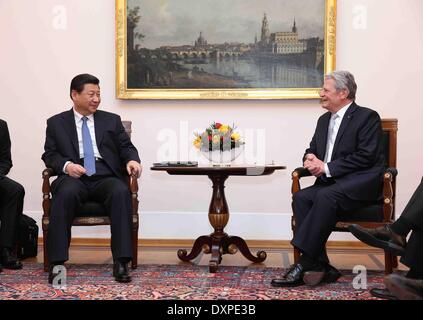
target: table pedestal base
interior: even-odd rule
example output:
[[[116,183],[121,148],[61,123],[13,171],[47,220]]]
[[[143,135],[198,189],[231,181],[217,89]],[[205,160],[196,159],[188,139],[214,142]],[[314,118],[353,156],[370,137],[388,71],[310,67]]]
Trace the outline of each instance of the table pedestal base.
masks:
[[[224,254],[234,254],[239,250],[245,258],[255,263],[261,263],[266,259],[267,255],[265,251],[258,251],[256,257],[251,253],[244,239],[237,236],[229,236],[225,233],[219,234],[213,233],[209,236],[201,236],[197,238],[190,253],[187,255],[187,250],[183,249],[178,250],[178,257],[183,261],[189,261],[195,258],[203,251],[208,254],[211,253],[211,258],[209,264],[209,270],[212,274],[216,272]]]
[[[209,269],[212,273],[216,272],[224,254],[234,254],[239,250],[246,258],[255,263],[263,262],[267,256],[266,251],[259,251],[255,257],[250,251],[245,241],[241,237],[235,236],[229,236],[223,231],[229,219],[229,210],[225,196],[224,190],[225,186],[224,184],[228,176],[227,170],[211,170],[207,174],[213,184],[213,191],[208,213],[209,222],[215,231],[208,236],[204,235],[197,238],[192,248],[191,252],[187,255],[187,250],[182,249],[178,250],[178,257],[183,261],[189,261],[195,258],[200,254],[202,250],[206,253],[211,253],[211,258],[209,264]]]

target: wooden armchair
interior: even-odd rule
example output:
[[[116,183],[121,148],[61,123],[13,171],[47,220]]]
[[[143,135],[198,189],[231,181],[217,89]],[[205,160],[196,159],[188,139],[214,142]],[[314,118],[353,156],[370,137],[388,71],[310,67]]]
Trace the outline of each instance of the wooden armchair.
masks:
[[[382,119],[383,139],[383,150],[386,162],[386,167],[381,184],[383,184],[383,200],[380,202],[375,202],[373,205],[349,212],[338,212],[339,219],[333,231],[348,232],[348,226],[352,224],[357,224],[366,228],[375,228],[387,224],[393,223],[395,219],[395,192],[397,171],[396,166],[397,144],[397,137],[398,123],[397,119]],[[307,170],[301,167],[296,169],[292,173],[292,186],[291,191],[293,195],[300,190],[300,178],[312,175]],[[393,268],[398,266],[397,257],[385,251],[385,274],[392,273]],[[301,254],[298,249],[294,247],[294,261],[297,263]],[[293,214],[291,222],[292,229],[295,235],[295,215]]]
[[[74,226],[85,226],[106,225],[110,225],[110,218],[105,213],[102,204],[93,201],[89,201],[84,204],[76,214],[72,224]],[[54,176],[53,169],[45,168],[42,173],[43,185],[42,183],[43,203],[43,215],[42,219],[43,239],[44,265],[44,271],[48,271],[49,264],[47,250],[47,243],[51,203],[51,191],[50,178]],[[131,265],[133,269],[137,268],[138,248],[138,230],[139,226],[138,205],[138,182],[136,176],[130,175],[127,180],[131,195],[132,209],[132,251],[133,257]],[[130,138],[132,132],[131,127],[132,121],[121,121],[125,129]]]

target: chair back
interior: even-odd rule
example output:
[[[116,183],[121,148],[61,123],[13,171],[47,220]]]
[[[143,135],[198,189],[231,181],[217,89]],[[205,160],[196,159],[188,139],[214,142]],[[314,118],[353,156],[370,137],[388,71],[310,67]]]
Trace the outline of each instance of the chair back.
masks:
[[[383,139],[383,148],[385,159],[385,167],[397,169],[397,143],[398,119],[382,119]],[[396,177],[394,175],[391,183],[392,189],[392,214],[391,219],[395,221],[395,213],[396,181]]]
[[[397,143],[398,119],[382,119],[383,139],[383,148],[385,160],[386,167],[396,168],[397,164]]]

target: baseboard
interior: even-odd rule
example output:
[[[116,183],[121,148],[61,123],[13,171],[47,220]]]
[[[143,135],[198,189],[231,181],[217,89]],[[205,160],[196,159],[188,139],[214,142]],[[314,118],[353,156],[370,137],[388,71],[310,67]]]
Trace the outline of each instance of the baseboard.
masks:
[[[170,248],[188,248],[192,246],[195,240],[193,239],[138,239],[138,247]],[[368,246],[358,241],[328,241],[327,245],[327,249],[333,251],[341,250],[342,251],[381,251],[379,249]],[[250,248],[265,249],[275,249],[288,250],[293,248],[289,240],[245,240]],[[71,242],[71,247],[110,247],[110,239],[102,238],[73,238]],[[43,246],[43,240],[40,236],[38,240],[39,245]]]

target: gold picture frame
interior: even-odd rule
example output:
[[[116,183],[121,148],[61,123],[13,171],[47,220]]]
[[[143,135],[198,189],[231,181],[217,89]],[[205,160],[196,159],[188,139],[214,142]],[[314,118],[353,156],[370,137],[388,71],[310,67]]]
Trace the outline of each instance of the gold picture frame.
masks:
[[[169,86],[165,81],[163,86],[159,85],[144,87],[142,86],[128,87],[128,39],[127,35],[128,27],[128,1],[153,1],[161,4],[164,1],[148,0],[116,0],[116,95],[118,99],[233,99],[315,99],[319,98],[320,85],[313,87],[296,88],[284,87],[266,87],[240,88],[236,87],[214,88],[197,87],[183,88],[176,88]],[[320,63],[321,77],[323,82],[323,75],[335,70],[336,56],[336,13],[337,5],[336,0],[324,0],[324,13],[324,37],[321,41],[321,53],[323,50],[323,56]],[[280,34],[284,34],[285,32],[272,33],[272,39],[276,39],[274,35]],[[200,33],[199,41],[203,38]],[[144,37],[138,34],[139,38]],[[297,31],[292,28],[292,32]],[[259,40],[258,46],[262,40]]]

